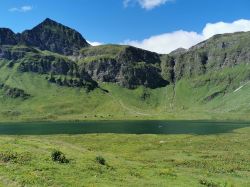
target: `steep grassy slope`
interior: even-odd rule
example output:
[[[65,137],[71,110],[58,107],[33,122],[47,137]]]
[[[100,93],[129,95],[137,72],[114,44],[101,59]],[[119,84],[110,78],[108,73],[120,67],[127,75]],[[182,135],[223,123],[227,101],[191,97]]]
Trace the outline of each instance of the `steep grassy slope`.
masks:
[[[145,88],[139,88],[135,90],[128,90],[115,85],[103,85],[102,88],[109,89],[109,94],[101,89],[96,89],[88,93],[84,88],[72,88],[49,83],[44,77],[46,75],[38,75],[34,73],[23,73],[13,72],[7,68],[2,68],[1,70],[0,81],[13,88],[18,88],[23,90],[31,96],[30,98],[25,100],[22,98],[11,98],[4,94],[2,89],[0,98],[1,104],[1,117],[8,119],[23,119],[21,118],[32,119],[80,119],[101,117],[102,116],[106,118],[115,118],[119,117],[123,118],[128,115],[135,116],[134,110],[139,113],[144,110],[154,111],[156,107],[152,108],[150,107],[161,102],[158,97],[161,93],[164,94],[165,88],[157,90],[148,90],[149,93],[154,93],[148,101],[144,103],[143,95]],[[126,101],[128,96],[130,96],[131,104]]]
[[[140,87],[136,89],[130,90],[111,83],[101,83],[99,88],[92,91],[88,92],[83,88],[75,88],[57,85],[46,80],[44,75],[39,75],[35,73],[21,73],[3,66],[0,70],[0,81],[11,88],[18,88],[31,96],[27,100],[21,97],[13,98],[6,94],[3,89],[0,89],[0,101],[1,105],[0,112],[1,120],[73,120],[78,119],[80,120],[87,119],[151,119],[209,119],[213,118],[220,119],[249,119],[249,98],[250,84],[246,82],[237,84],[229,90],[225,91],[225,87],[227,86],[227,82],[218,82],[218,84],[207,83],[197,87],[197,83],[203,83],[204,77],[193,79],[181,80],[175,86],[171,85],[162,88],[154,89]],[[245,72],[250,71],[245,66],[234,70],[236,74],[241,75]],[[217,77],[223,73],[213,74]]]

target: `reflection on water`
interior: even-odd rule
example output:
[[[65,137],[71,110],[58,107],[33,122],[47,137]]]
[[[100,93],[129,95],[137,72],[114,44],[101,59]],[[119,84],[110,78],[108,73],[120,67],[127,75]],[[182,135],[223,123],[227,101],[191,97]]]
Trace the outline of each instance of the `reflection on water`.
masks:
[[[99,133],[106,133],[129,134],[192,134],[203,135],[223,133],[231,132],[236,129],[247,127],[250,127],[250,123],[244,122],[224,122],[202,121],[88,121],[84,122],[45,122],[23,123],[0,123],[0,135],[41,135],[64,134],[76,134]]]

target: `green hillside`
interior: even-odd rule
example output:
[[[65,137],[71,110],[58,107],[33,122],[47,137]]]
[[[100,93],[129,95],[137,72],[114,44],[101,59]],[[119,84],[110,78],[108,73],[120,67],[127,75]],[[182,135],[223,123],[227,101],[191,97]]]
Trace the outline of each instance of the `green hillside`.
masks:
[[[51,50],[59,53],[52,52],[44,49],[50,49],[51,45],[46,48],[35,43],[26,43],[17,35],[10,30],[0,29],[0,35],[5,36],[0,38],[0,121],[54,120],[116,119],[216,119],[220,120],[233,119],[250,120],[249,90],[250,86],[250,56],[249,52],[250,32],[218,35],[187,50],[178,50],[168,55],[162,55],[130,46],[110,45],[104,45],[95,47],[87,45],[77,45],[82,49],[77,52],[75,47],[71,50],[70,45],[66,46],[67,51],[74,51],[74,55],[66,56],[64,52],[65,45],[62,49]],[[24,37],[34,34],[30,39],[41,34],[46,41],[46,34],[50,35],[53,30],[59,29],[61,38],[57,42],[58,48],[64,37],[70,42],[77,38],[73,33],[71,40],[69,33],[77,32],[51,20],[46,20],[31,31],[24,31]],[[77,35],[80,44],[86,39]]]
[[[248,116],[250,107],[248,102],[250,98],[249,92],[250,86],[247,82],[239,83],[234,87],[224,93],[227,82],[219,82],[216,84],[207,83],[201,86],[196,85],[203,83],[205,77],[198,77],[195,79],[189,79],[178,81],[175,86],[171,85],[161,88],[153,89],[142,87],[131,90],[112,83],[101,83],[100,87],[90,92],[83,88],[66,87],[50,83],[46,80],[45,75],[38,75],[34,73],[21,73],[3,66],[0,71],[0,82],[5,84],[12,88],[18,88],[31,96],[27,98],[17,97],[14,98],[6,94],[5,90],[1,88],[0,95],[0,100],[1,106],[0,111],[1,121],[10,120],[58,120],[111,119],[143,119],[209,119],[214,118],[223,120],[226,119],[249,119]],[[246,66],[228,70],[230,74],[241,75],[248,71]],[[216,78],[224,77],[223,73],[213,73]],[[238,91],[234,91],[242,86]]]

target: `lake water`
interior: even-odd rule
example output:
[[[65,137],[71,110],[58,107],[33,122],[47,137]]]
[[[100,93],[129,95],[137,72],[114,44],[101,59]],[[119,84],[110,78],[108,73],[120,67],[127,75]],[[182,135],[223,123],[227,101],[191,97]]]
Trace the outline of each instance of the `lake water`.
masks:
[[[192,134],[203,135],[223,133],[227,133],[240,128],[250,127],[250,122],[226,122],[204,121],[87,121],[85,122],[50,122],[8,123],[0,123],[0,135],[43,135],[66,134],[77,134],[100,133],[106,133],[129,134]]]

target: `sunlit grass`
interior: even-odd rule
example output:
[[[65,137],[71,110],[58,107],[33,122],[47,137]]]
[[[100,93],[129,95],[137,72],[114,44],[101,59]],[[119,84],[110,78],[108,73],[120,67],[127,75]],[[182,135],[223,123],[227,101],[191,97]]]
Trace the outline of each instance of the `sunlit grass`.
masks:
[[[214,184],[214,186],[250,186],[250,179],[249,153],[250,148],[249,139],[250,127],[239,129],[231,133],[212,135],[204,135],[200,136],[194,135],[125,135],[108,134],[68,135],[38,136],[0,136],[0,180],[3,186],[16,186],[20,185],[35,186],[125,186],[210,186],[207,184]],[[60,150],[69,159],[69,163],[62,164],[52,161],[51,154],[55,150]],[[4,153],[15,153],[17,158],[4,162],[1,156]],[[105,165],[100,164],[95,159],[99,156],[105,159]]]

